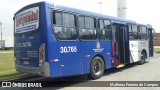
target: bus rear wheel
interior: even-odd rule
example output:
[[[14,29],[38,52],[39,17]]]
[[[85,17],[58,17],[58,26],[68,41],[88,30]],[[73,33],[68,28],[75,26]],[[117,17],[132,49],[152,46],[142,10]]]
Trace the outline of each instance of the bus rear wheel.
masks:
[[[140,65],[144,64],[146,59],[146,55],[143,51],[141,54],[141,58],[139,62]]]
[[[91,61],[90,68],[90,75],[89,73],[88,78],[93,79],[99,79],[102,75],[103,77],[105,67],[103,66],[105,66],[104,63],[103,59],[100,57],[96,57]]]

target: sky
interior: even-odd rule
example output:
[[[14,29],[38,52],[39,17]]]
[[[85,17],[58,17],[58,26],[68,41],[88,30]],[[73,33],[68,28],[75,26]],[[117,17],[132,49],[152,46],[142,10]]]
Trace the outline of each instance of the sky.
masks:
[[[150,24],[151,24],[156,31],[156,32],[160,32],[160,4],[158,0],[126,0],[127,2],[127,7],[126,18],[130,20],[133,20],[139,23]],[[13,19],[14,13],[23,7],[29,4],[41,1],[42,0],[1,0],[0,11],[0,22],[2,22],[3,30],[3,38],[6,42],[6,47],[12,47],[13,45]],[[47,1],[53,3],[57,5],[61,5],[71,7],[89,11],[100,13],[100,7],[98,3],[98,2],[102,2],[101,9],[101,13],[106,15],[115,16],[116,18],[117,14],[117,0],[44,0],[42,1]]]

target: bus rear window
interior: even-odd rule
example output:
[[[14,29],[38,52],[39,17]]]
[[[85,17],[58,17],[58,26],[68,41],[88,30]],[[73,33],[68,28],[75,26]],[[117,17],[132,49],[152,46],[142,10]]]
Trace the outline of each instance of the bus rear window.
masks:
[[[23,11],[22,11],[15,15],[15,33],[20,33],[36,30],[39,26],[39,7],[35,7],[27,9]]]

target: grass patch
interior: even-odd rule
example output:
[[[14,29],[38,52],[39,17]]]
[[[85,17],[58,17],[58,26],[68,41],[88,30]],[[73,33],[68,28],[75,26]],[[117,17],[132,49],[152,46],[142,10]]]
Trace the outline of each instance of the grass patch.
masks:
[[[160,53],[160,48],[154,48],[154,50],[156,53]]]
[[[22,73],[18,72],[15,70],[14,57],[13,51],[0,51],[0,80],[2,80],[16,78],[27,75],[26,73]]]

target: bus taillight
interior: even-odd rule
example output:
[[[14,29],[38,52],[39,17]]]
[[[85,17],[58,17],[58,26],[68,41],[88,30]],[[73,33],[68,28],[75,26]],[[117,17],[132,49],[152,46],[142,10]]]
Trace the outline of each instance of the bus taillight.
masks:
[[[44,56],[42,52],[40,52],[40,56],[39,54],[40,58],[41,58],[45,57]]]
[[[45,44],[42,44],[39,49],[39,65],[40,67],[45,60]]]

